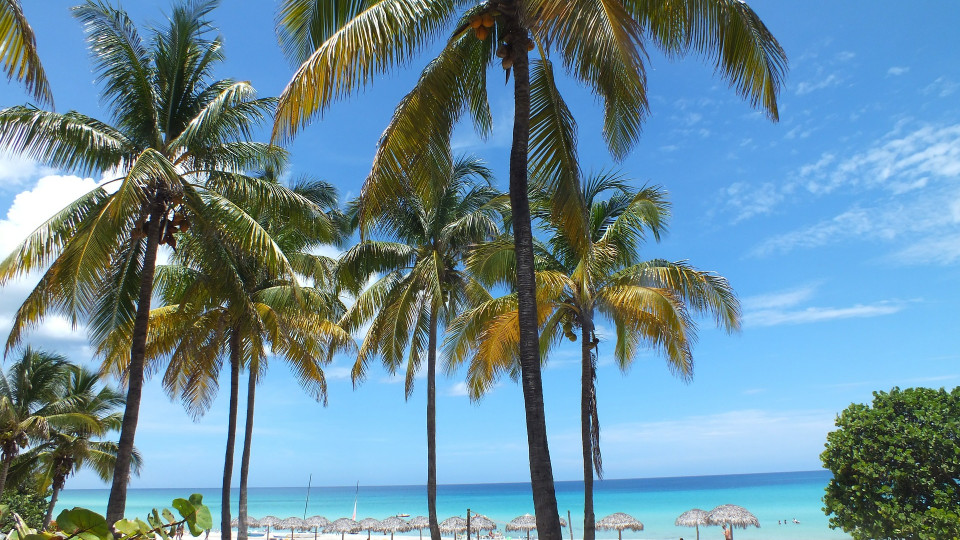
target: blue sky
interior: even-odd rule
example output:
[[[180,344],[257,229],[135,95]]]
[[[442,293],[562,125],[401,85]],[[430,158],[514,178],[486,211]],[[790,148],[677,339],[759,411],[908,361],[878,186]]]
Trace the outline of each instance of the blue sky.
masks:
[[[781,121],[774,125],[739,99],[701,58],[668,61],[651,49],[648,77],[652,112],[639,145],[618,167],[637,182],[664,185],[674,206],[669,235],[645,249],[648,256],[688,260],[699,268],[718,271],[730,280],[744,304],[744,331],[731,337],[702,321],[694,380],[688,385],[670,376],[661,358],[647,353],[624,375],[612,364],[609,346],[601,345],[598,387],[604,463],[607,478],[737,473],[814,469],[835,415],[850,403],[869,401],[872,391],[898,386],[957,386],[960,334],[956,332],[960,245],[960,14],[949,2],[917,1],[907,9],[895,2],[767,2],[751,2],[787,51],[791,67],[780,100]],[[402,382],[379,372],[354,391],[348,378],[349,357],[329,366],[330,404],[325,409],[302,395],[281,361],[275,360],[258,395],[252,486],[302,486],[311,472],[316,485],[413,484],[425,481],[424,382],[405,403]],[[469,403],[459,377],[439,380],[438,415],[439,482],[446,483],[522,481],[528,478],[523,408],[519,388],[507,379],[479,404]],[[336,183],[344,196],[355,196],[369,168],[376,142],[394,107],[429,58],[429,53],[336,106],[292,143],[293,174],[309,173]],[[133,487],[216,486],[220,481],[225,435],[226,395],[196,424],[153,383],[146,386],[137,441],[147,466]],[[72,1],[24,2],[60,111],[75,109],[103,119],[80,27],[67,13]],[[9,252],[40,220],[100,180],[78,178],[8,154],[0,158],[0,251]],[[225,39],[227,60],[219,75],[250,80],[262,95],[278,95],[293,71],[274,44],[272,2],[226,2],[213,16]],[[551,357],[543,375],[555,478],[576,480],[581,473],[579,442],[579,344],[571,344]],[[512,111],[510,87],[490,84],[495,133],[481,142],[467,125],[455,132],[454,146],[487,159],[504,187]],[[567,80],[562,87],[579,123],[581,164],[587,172],[614,166],[600,138],[600,110],[590,94]],[[82,332],[54,318],[28,341],[67,353],[76,361],[93,362]],[[31,284],[25,281],[0,290],[0,333],[6,335],[11,316]],[[124,3],[137,21],[158,20],[169,3],[163,0]],[[20,86],[0,84],[0,106],[26,102]],[[82,473],[67,487],[100,487],[98,480]]]

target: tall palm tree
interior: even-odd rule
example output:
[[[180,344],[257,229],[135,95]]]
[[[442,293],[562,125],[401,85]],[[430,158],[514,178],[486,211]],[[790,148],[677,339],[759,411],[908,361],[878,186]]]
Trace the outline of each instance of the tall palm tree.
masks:
[[[19,0],[0,0],[0,65],[6,73],[8,80],[16,80],[23,83],[30,94],[41,103],[53,103],[52,94],[37,52],[35,36],[24,14]]]
[[[65,357],[27,346],[7,372],[0,375],[0,448],[2,460],[0,464],[0,493],[2,493],[11,464],[23,448],[27,447],[31,439],[45,439],[53,426],[72,424],[85,427],[96,427],[95,419],[72,407],[72,401],[64,397],[62,390],[67,382],[69,363]]]
[[[344,318],[345,327],[354,330],[370,324],[352,371],[354,384],[364,380],[371,361],[378,356],[390,374],[405,368],[405,398],[412,394],[416,372],[420,371],[424,355],[427,360],[427,399],[426,422],[428,456],[427,487],[429,520],[432,539],[440,539],[436,505],[436,382],[438,335],[461,310],[487,298],[486,290],[462,270],[463,259],[473,246],[496,235],[506,201],[489,184],[492,179],[490,171],[477,159],[460,158],[448,172],[446,181],[430,185],[436,191],[432,197],[422,197],[411,191],[380,218],[380,230],[391,240],[364,240],[341,257],[340,277],[349,289],[359,291],[373,275],[381,277],[360,293]]]
[[[36,461],[41,492],[52,489],[51,497],[43,524],[44,529],[49,525],[61,490],[69,476],[84,468],[92,469],[104,482],[109,482],[113,474],[118,446],[116,442],[94,439],[120,429],[122,422],[122,409],[125,399],[121,392],[108,386],[101,386],[98,374],[80,366],[70,365],[67,370],[68,374],[59,393],[61,398],[73,411],[83,414],[91,420],[80,424],[65,424],[52,429],[47,440],[32,448],[25,457],[27,461]],[[135,449],[131,461],[133,473],[138,475],[143,459]]]
[[[450,36],[444,49],[424,70],[415,88],[401,102],[383,137],[363,193],[367,203],[364,219],[376,219],[379,204],[386,204],[402,190],[403,171],[415,171],[445,158],[445,141],[465,110],[469,112],[482,135],[490,132],[491,118],[486,98],[486,73],[495,58],[502,58],[501,67],[514,77],[514,118],[509,187],[516,254],[516,282],[519,306],[520,357],[532,487],[539,534],[546,540],[560,540],[560,529],[544,417],[536,312],[533,235],[528,196],[528,171],[551,182],[557,211],[580,193],[573,147],[574,122],[555,84],[551,54],[557,54],[569,75],[590,88],[604,103],[604,136],[614,157],[623,158],[640,136],[642,122],[648,110],[645,89],[645,46],[651,43],[675,57],[690,51],[714,58],[716,70],[743,96],[777,119],[777,96],[786,66],[785,53],[759,18],[742,0],[605,0],[601,2],[577,0],[499,0],[455,2],[447,0],[384,0],[365,2],[330,2],[326,0],[283,0],[278,15],[281,42],[291,57],[302,63],[280,98],[274,128],[274,137],[289,138],[338,99],[372,82],[375,77],[403,64],[445,32]],[[569,223],[580,229],[579,239],[585,238],[587,223]],[[430,181],[429,175],[411,175],[419,182]],[[535,49],[538,57],[530,67],[529,51]]]
[[[254,216],[284,252],[298,276],[314,284],[308,288],[224,243],[221,236],[209,238],[196,235],[182,239],[173,264],[158,267],[156,290],[164,305],[152,310],[146,356],[149,369],[159,369],[161,362],[169,360],[164,375],[164,388],[171,397],[179,397],[190,414],[196,418],[207,412],[217,393],[219,375],[225,363],[229,366],[230,389],[227,439],[222,486],[221,531],[229,539],[231,526],[230,499],[238,412],[239,374],[246,367],[255,382],[266,367],[267,347],[290,364],[307,392],[319,401],[326,402],[326,385],[321,366],[333,352],[352,344],[352,337],[333,323],[345,309],[338,298],[324,289],[332,280],[334,260],[312,254],[309,250],[323,243],[339,242],[341,232],[335,222],[336,190],[323,181],[297,184],[287,196],[301,198],[302,205],[279,216],[265,208]],[[123,373],[126,359],[124,345],[129,342],[130,325],[112,335],[105,351],[111,372]],[[247,458],[240,470],[245,481],[252,433],[248,433],[243,444]],[[278,190],[287,190],[277,182],[276,171],[270,171],[261,177],[276,184]],[[241,507],[245,509],[246,485],[241,482]],[[248,396],[248,407],[252,407],[253,396]],[[303,214],[294,220],[293,210]]]
[[[216,1],[190,1],[174,7],[165,26],[159,26],[144,40],[126,13],[101,1],[88,0],[73,11],[85,28],[105,106],[112,114],[112,125],[73,111],[61,114],[21,105],[0,111],[0,143],[9,150],[26,154],[53,167],[84,172],[109,171],[114,178],[84,195],[39,227],[0,264],[0,285],[33,271],[44,271],[39,283],[16,313],[7,347],[18,344],[23,332],[52,311],[63,313],[74,321],[87,318],[92,343],[99,344],[120,327],[132,320],[129,361],[126,371],[127,397],[107,515],[110,524],[123,517],[144,376],[144,356],[157,254],[162,244],[175,248],[184,234],[219,235],[230,245],[282,273],[293,274],[289,262],[261,225],[233,201],[242,196],[251,204],[276,206],[278,213],[300,202],[279,192],[274,185],[246,175],[243,171],[278,163],[284,153],[273,146],[249,141],[252,128],[271,112],[274,100],[255,98],[253,88],[246,82],[212,79],[212,70],[223,60],[222,40],[209,37],[213,30],[207,18]]]

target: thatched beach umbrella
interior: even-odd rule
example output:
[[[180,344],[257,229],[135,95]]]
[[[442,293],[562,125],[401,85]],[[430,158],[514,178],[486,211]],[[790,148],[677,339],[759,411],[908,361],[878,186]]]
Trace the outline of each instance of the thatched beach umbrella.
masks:
[[[372,518],[367,517],[361,520],[359,523],[361,530],[368,530],[368,540],[370,540],[371,535],[371,531],[375,530],[379,530],[381,523],[379,520]]]
[[[323,516],[316,515],[306,519],[306,523],[313,527],[315,532],[315,540],[317,540],[318,536],[319,529],[325,527],[330,523],[328,519]]]
[[[385,533],[390,533],[392,540],[396,532],[405,532],[411,530],[410,525],[402,519],[396,516],[391,516],[381,521],[379,531]]]
[[[709,516],[707,512],[698,508],[694,508],[685,512],[678,517],[675,522],[675,526],[696,527],[696,538],[699,540],[699,525],[709,525],[707,516]]]
[[[270,536],[270,528],[276,526],[280,521],[280,519],[272,515],[268,515],[258,520],[254,520],[259,524],[260,527],[265,527],[267,528],[265,539],[269,540]]]
[[[454,533],[454,539],[459,532],[464,532],[467,530],[466,521],[464,518],[458,516],[454,516],[444,520],[439,526],[441,532]]]
[[[303,519],[295,517],[288,517],[278,522],[275,527],[279,529],[290,529],[291,535],[291,540],[294,538],[294,529],[300,529],[305,530],[310,528],[309,524]]]
[[[422,533],[423,529],[429,528],[429,519],[425,516],[416,516],[407,522],[411,530],[419,530],[420,534],[420,540],[423,538]]]
[[[345,533],[355,533],[362,530],[359,523],[349,518],[340,518],[323,527],[323,532],[328,533],[341,533],[341,539],[343,540]]]
[[[471,531],[477,531],[477,539],[480,535],[480,531],[487,530],[495,530],[497,527],[496,523],[486,516],[481,514],[471,515],[470,527]]]
[[[728,504],[718,506],[709,512],[707,516],[708,525],[728,525],[734,528],[741,528],[745,529],[750,526],[760,527],[759,520],[751,513],[744,508],[740,506]]]
[[[622,530],[642,531],[644,527],[640,521],[625,513],[619,512],[605,517],[596,523],[596,528],[603,530],[618,530],[618,539],[622,540]]]
[[[528,513],[515,518],[506,524],[505,529],[508,531],[527,531],[527,539],[529,540],[531,530],[537,529],[535,516]]]

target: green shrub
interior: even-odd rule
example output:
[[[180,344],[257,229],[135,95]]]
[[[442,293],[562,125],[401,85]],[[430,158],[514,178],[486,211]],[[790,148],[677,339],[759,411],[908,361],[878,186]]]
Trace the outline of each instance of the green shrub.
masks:
[[[12,513],[18,514],[30,528],[41,528],[49,502],[48,495],[42,495],[35,492],[6,489],[0,499],[0,504],[8,509],[0,515],[0,532],[8,532],[16,526]]]

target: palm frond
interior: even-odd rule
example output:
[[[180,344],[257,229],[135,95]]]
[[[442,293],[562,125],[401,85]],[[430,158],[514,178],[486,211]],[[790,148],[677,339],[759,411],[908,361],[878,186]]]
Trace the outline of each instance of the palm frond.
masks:
[[[23,13],[19,0],[1,0],[0,5],[0,65],[6,73],[8,80],[16,80],[23,83],[29,93],[39,102],[53,104],[53,97],[37,52],[34,33]]]

